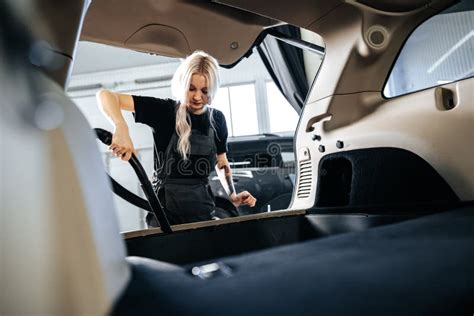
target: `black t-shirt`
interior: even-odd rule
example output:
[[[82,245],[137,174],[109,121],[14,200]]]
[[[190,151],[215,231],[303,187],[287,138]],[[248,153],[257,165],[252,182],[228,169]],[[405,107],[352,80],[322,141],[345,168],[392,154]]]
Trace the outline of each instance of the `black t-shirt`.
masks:
[[[175,130],[177,104],[175,100],[169,99],[162,99],[151,97],[137,96],[133,95],[135,111],[135,122],[148,125],[152,129],[155,147],[154,156],[154,165],[156,169],[162,165],[165,152],[168,145]],[[227,141],[228,133],[225,118],[222,112],[216,109],[212,109],[213,122],[216,148],[218,155],[227,151]],[[206,113],[199,115],[190,114],[191,123],[192,129],[196,129],[207,135],[209,128],[209,117]],[[176,174],[172,171],[171,177],[183,177],[182,175]],[[194,160],[200,158],[191,156],[190,161],[192,166]],[[194,172],[192,176],[184,176],[191,178],[200,178]]]

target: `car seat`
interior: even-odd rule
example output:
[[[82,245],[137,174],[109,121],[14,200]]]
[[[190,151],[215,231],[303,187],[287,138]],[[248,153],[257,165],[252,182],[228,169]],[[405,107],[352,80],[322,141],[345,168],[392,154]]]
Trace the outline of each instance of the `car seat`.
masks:
[[[97,148],[96,139],[84,116],[65,94],[63,89],[53,78],[50,72],[56,70],[44,60],[61,60],[63,55],[54,53],[49,44],[35,38],[35,33],[47,30],[47,21],[41,20],[41,12],[12,1],[0,3],[0,94],[2,99],[0,121],[3,152],[1,156],[1,226],[0,232],[2,263],[0,281],[0,314],[16,315],[23,314],[67,315],[78,314],[98,315],[107,313],[130,278],[130,270],[125,258],[125,247],[120,235],[109,183]],[[78,29],[87,1],[78,1],[64,5],[44,2],[44,7],[69,7],[69,11],[61,13],[70,15],[72,25]],[[42,38],[55,38],[50,34],[43,33]],[[35,26],[33,31],[23,21]]]

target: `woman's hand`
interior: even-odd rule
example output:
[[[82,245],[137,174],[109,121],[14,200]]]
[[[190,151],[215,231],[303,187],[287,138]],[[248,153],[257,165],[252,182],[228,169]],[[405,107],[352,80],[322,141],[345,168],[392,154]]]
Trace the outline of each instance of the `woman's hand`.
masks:
[[[237,207],[243,204],[245,205],[249,205],[250,207],[254,207],[256,203],[256,199],[247,191],[244,191],[238,194],[236,193],[232,178],[232,174],[231,169],[229,163],[227,159],[226,153],[222,153],[217,155],[217,173],[220,181],[223,187],[229,195],[231,201],[233,205]],[[224,177],[220,174],[219,170],[224,170]]]
[[[237,207],[243,204],[245,205],[249,205],[250,207],[254,207],[256,203],[256,198],[254,198],[248,191],[244,191],[236,195],[235,193],[231,194],[230,198],[232,203]]]
[[[132,153],[136,154],[134,147],[129,134],[128,127],[121,112],[122,110],[135,112],[135,107],[133,97],[130,95],[113,92],[105,89],[102,89],[97,92],[96,96],[99,108],[110,122],[116,127],[112,138],[112,142],[109,148],[113,155],[127,162],[131,157]]]
[[[112,142],[109,148],[113,155],[120,158],[121,160],[128,161],[131,157],[132,153],[136,154],[134,147],[129,134],[128,127],[124,124],[117,124],[112,138]]]

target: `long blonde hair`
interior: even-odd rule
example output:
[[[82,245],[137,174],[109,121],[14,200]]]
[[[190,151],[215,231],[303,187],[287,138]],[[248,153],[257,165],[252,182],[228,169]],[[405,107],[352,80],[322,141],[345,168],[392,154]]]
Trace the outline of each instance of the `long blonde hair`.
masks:
[[[179,103],[176,115],[176,131],[179,138],[177,149],[183,158],[187,161],[190,150],[190,144],[189,139],[191,132],[189,113],[187,109],[187,97],[191,81],[192,75],[197,74],[203,75],[206,79],[208,91],[208,104],[210,104],[216,93],[219,85],[218,64],[215,58],[202,51],[196,51],[186,58],[180,65],[173,76],[171,86],[173,95]],[[210,118],[212,123],[212,112]]]

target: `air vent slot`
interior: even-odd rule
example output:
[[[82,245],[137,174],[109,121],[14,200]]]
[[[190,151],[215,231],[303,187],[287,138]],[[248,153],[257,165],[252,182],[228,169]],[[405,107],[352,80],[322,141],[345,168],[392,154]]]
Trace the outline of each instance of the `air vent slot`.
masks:
[[[299,173],[298,184],[297,197],[300,198],[309,198],[311,192],[312,182],[313,182],[312,175],[312,165],[311,160],[307,160],[299,163]]]

